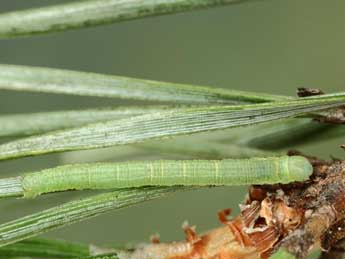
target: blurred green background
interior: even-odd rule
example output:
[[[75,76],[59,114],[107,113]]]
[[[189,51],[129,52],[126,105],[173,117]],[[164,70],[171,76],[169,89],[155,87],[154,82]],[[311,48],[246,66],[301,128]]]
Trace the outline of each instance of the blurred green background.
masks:
[[[150,79],[212,86],[277,94],[294,95],[298,86],[321,88],[326,92],[344,91],[345,81],[345,0],[326,1],[322,0],[254,0],[242,4],[181,14],[151,18],[75,31],[8,40],[0,40],[0,63],[53,67]],[[180,227],[184,219],[195,225],[200,232],[219,225],[215,216],[219,209],[231,207],[238,213],[238,205],[245,196],[246,188],[218,188],[179,194],[99,217],[51,232],[47,236],[98,244],[112,244],[130,241],[147,241],[151,234],[159,232],[163,241],[183,238]],[[0,91],[0,114],[121,105],[129,103],[120,100]],[[0,201],[0,223],[85,195],[81,193],[50,195],[31,201],[18,200]],[[61,163],[61,155],[47,155],[42,157],[19,159],[0,163],[1,176],[14,175],[20,172],[49,167]],[[344,157],[344,152],[338,148],[339,144],[345,144],[345,138],[298,147],[301,151],[327,158],[333,156]],[[67,2],[55,0],[1,0],[0,12]],[[112,160],[140,159],[144,157],[123,156],[120,148]],[[144,158],[176,158],[168,155],[155,156],[148,153]]]

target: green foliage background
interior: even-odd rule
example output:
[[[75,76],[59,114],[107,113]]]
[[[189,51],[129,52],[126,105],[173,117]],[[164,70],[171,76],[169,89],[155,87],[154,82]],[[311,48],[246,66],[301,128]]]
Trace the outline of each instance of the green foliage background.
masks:
[[[326,92],[344,91],[345,87],[345,20],[344,16],[345,2],[341,0],[328,1],[318,0],[254,0],[242,4],[181,14],[151,18],[86,29],[11,40],[0,40],[0,63],[53,67],[175,82],[194,84],[287,95],[294,95],[298,86],[321,88]],[[218,188],[176,194],[167,198],[150,202],[118,212],[111,213],[49,233],[48,236],[99,244],[127,242],[129,240],[146,241],[151,233],[159,232],[163,240],[182,239],[180,224],[187,219],[201,231],[217,226],[216,212],[220,209],[230,207],[237,209],[237,205],[244,197],[246,188]],[[118,100],[0,91],[0,113],[14,113],[111,106],[129,102]],[[5,200],[0,203],[0,223],[81,196],[85,193],[50,195],[32,201],[16,200]],[[28,171],[54,166],[73,154],[69,153],[64,155],[51,155],[0,162],[2,177],[11,175],[15,172]],[[338,146],[345,143],[345,137],[340,139],[298,147],[302,151],[326,158],[332,156],[345,157]],[[37,0],[26,1],[6,0],[0,2],[0,12],[61,3],[69,1]],[[117,148],[111,161],[150,158],[184,158],[183,153],[179,156],[147,154],[143,156],[126,155],[121,148]]]

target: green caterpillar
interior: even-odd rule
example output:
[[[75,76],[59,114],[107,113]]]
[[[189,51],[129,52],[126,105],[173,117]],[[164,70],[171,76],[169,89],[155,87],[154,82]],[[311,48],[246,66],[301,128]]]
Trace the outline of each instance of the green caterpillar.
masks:
[[[313,170],[312,166],[306,158],[299,156],[283,156],[281,157],[243,159],[207,160],[185,160],[175,161],[171,160],[151,161],[126,162],[118,163],[101,163],[69,165],[48,169],[33,173],[28,173],[20,177],[21,194],[25,197],[32,198],[44,193],[68,190],[97,189],[105,189],[124,188],[146,186],[164,186],[183,185],[187,186],[230,185],[266,184],[283,183],[287,183],[295,181],[302,181],[308,178],[311,174]]]

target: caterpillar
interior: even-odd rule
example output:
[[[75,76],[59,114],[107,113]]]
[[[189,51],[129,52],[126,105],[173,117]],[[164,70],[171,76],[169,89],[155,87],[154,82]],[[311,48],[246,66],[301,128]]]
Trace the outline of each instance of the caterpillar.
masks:
[[[192,186],[218,186],[223,185],[227,186],[236,185],[265,184],[286,183],[305,180],[310,176],[313,170],[312,166],[308,160],[301,156],[284,156],[277,157],[242,159],[206,160],[165,160],[110,163],[100,163],[68,165],[47,169],[37,172],[24,174],[23,176],[17,177],[21,190],[22,197],[33,198],[41,194],[59,191],[71,190],[94,189],[105,189],[126,188],[146,186],[171,186],[175,185]],[[0,182],[0,195],[1,189],[3,178]]]

